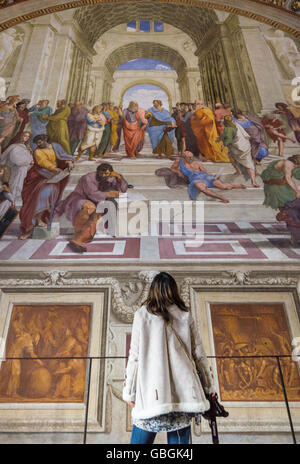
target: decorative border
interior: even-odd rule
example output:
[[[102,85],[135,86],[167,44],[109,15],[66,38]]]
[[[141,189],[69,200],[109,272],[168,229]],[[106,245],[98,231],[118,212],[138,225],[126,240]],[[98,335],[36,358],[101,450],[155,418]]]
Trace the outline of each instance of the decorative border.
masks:
[[[0,277],[0,287],[4,292],[13,288],[32,289],[48,288],[61,289],[73,288],[80,289],[107,287],[111,288],[111,300],[112,310],[117,317],[124,323],[132,323],[135,311],[140,307],[141,302],[146,299],[152,280],[158,271],[154,270],[142,271],[133,276],[130,283],[138,282],[139,286],[139,292],[134,291],[134,286],[124,291],[122,284],[117,278],[111,277],[99,277],[92,274],[84,277],[77,277],[72,272],[56,270],[41,272],[40,277],[31,279],[15,278],[4,279]],[[287,288],[297,290],[300,286],[300,273],[295,273],[288,275],[278,275],[278,271],[274,276],[266,275],[266,271],[260,274],[256,271],[243,272],[241,271],[222,271],[211,273],[211,276],[206,273],[199,271],[196,276],[185,278],[181,281],[181,296],[189,307],[191,303],[191,294],[192,288],[214,289],[230,289],[232,290],[244,288],[263,289],[270,291],[282,290]],[[134,298],[134,302],[130,301],[132,295]]]
[[[207,1],[199,2],[199,0],[156,0],[157,3],[162,3],[179,4],[193,6],[200,6],[212,9],[214,9],[245,16],[249,18],[269,25],[275,28],[280,29],[292,35],[297,38],[300,38],[300,31],[289,26],[283,24],[273,19],[268,18],[259,14],[254,13],[238,8],[227,5],[222,5]],[[112,3],[120,3],[120,0],[77,0],[75,1],[37,10],[12,19],[0,24],[0,32],[6,29],[14,26],[22,22],[30,20],[40,16],[84,6]],[[295,16],[295,13],[286,9],[275,5],[271,5],[257,1],[255,3],[268,7],[272,7],[284,12],[286,14]],[[121,2],[125,4],[127,3],[136,2],[136,0],[126,0]]]

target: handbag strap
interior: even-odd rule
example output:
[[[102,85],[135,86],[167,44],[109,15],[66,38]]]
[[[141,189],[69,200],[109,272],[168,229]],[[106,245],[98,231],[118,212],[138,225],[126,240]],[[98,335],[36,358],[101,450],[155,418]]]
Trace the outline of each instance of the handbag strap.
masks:
[[[192,364],[194,372],[196,375],[199,381],[200,382],[198,370],[197,371],[196,365],[194,360],[188,351],[186,347],[186,346],[181,338],[170,322],[167,325],[172,331],[175,336],[180,344],[185,354],[189,360]]]

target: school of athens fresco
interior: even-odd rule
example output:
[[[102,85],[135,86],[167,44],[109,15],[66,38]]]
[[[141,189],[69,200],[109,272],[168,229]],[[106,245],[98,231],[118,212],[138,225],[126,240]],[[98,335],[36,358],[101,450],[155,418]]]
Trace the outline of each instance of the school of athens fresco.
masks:
[[[0,0],[0,337],[9,359],[0,363],[0,440],[41,441],[59,441],[81,442],[85,418],[88,423],[88,438],[98,443],[128,443],[131,428],[130,410],[121,398],[124,371],[130,343],[132,316],[147,293],[153,273],[160,269],[173,274],[197,322],[211,366],[217,378],[219,397],[230,411],[229,421],[219,424],[223,440],[250,440],[289,441],[289,428],[276,355],[281,357],[281,368],[295,426],[298,434],[300,386],[298,365],[289,358],[299,333],[300,181],[300,61],[299,2],[291,0],[224,2],[145,1],[43,2],[32,0]],[[194,428],[195,442],[204,443],[210,432],[204,424]],[[89,356],[95,359],[88,369]]]
[[[2,31],[0,36],[1,50],[0,156],[1,196],[0,215],[1,255],[3,260],[100,259],[200,259],[298,259],[300,221],[298,180],[299,176],[300,111],[299,90],[300,53],[298,39],[281,30],[245,17],[200,6],[171,5],[145,2],[137,4],[130,3],[124,13],[122,4],[89,6],[41,16]],[[169,225],[169,238],[164,241],[159,232],[164,222],[151,214],[153,202],[162,200],[198,203],[204,207],[203,230],[212,232],[191,249],[185,240],[194,236],[181,231],[176,219]],[[258,222],[273,232],[266,240],[247,224]],[[220,241],[219,232],[227,222],[235,224],[240,233],[238,238],[229,228]],[[123,224],[118,214],[126,198],[128,228]],[[141,213],[141,203],[148,213]]]

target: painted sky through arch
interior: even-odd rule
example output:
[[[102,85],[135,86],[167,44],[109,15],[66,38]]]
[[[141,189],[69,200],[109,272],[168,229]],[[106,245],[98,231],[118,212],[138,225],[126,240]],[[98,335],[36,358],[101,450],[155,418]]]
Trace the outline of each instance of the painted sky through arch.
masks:
[[[122,103],[123,107],[127,107],[130,101],[137,101],[140,107],[145,109],[149,109],[152,105],[152,101],[155,99],[159,99],[163,102],[163,106],[169,111],[169,104],[168,97],[165,91],[158,86],[150,84],[140,84],[132,87],[126,91],[123,97],[123,101]]]
[[[118,71],[127,70],[150,70],[163,71],[174,70],[171,66],[166,63],[159,60],[154,59],[150,58],[138,58],[126,62],[121,65],[117,68]]]

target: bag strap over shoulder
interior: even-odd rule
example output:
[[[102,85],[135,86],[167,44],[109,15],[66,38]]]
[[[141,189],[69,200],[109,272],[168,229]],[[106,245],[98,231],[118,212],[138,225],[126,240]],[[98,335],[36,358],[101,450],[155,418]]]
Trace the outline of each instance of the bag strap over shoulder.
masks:
[[[167,322],[167,327],[169,327],[173,333],[180,344],[186,356],[192,364],[194,372],[196,375],[199,381],[200,381],[199,376],[199,374],[197,370],[196,365],[194,360],[188,351],[183,341],[177,332],[172,325],[172,324],[170,321],[168,324]]]

